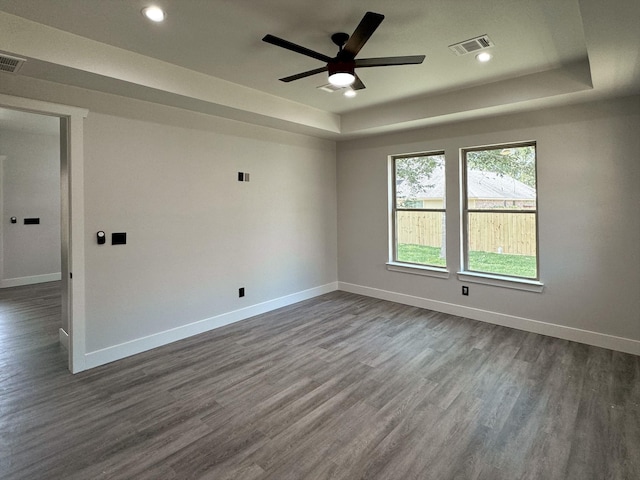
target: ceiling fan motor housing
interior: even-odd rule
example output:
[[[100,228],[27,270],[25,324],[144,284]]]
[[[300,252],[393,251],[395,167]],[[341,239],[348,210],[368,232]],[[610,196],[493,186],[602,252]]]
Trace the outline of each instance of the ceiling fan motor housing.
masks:
[[[351,58],[345,58],[338,55],[335,59],[331,60],[327,65],[329,83],[336,86],[345,87],[353,84],[356,80],[355,71],[355,61]]]
[[[328,63],[328,72],[330,76],[336,73],[348,73],[353,75],[355,70],[355,60],[343,60],[337,59],[339,60],[333,61]]]

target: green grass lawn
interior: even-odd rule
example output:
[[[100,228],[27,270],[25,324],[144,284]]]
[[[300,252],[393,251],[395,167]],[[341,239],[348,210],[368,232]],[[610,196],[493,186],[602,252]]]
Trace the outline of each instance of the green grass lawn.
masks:
[[[434,247],[411,244],[398,244],[398,261],[412,263],[422,264],[442,267],[446,266],[446,260],[440,257],[440,248]]]
[[[536,260],[535,256],[516,255],[476,251],[471,251],[469,254],[469,262],[468,269],[473,271],[529,278],[536,278]],[[436,247],[425,246],[410,244],[398,244],[398,261],[436,266],[445,266],[445,259],[440,257],[440,249]]]

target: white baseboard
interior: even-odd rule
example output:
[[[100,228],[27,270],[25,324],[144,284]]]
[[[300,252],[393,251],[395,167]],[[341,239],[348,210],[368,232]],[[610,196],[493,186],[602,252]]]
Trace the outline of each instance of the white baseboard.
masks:
[[[636,355],[640,355],[640,341],[561,325],[468,307],[379,289],[342,282],[338,282],[339,290],[403,304],[432,310],[526,331],[605,348]]]
[[[13,278],[0,280],[0,288],[4,288],[27,285],[61,280],[61,273],[59,272],[57,273],[46,274],[40,275],[30,276]]]
[[[202,320],[110,347],[85,354],[85,368],[89,369],[177,341],[261,314],[327,293],[338,290],[338,282],[333,282],[328,284],[299,292],[272,300]]]
[[[59,331],[59,343],[67,350],[69,350],[69,336],[67,332],[62,328],[60,328]]]

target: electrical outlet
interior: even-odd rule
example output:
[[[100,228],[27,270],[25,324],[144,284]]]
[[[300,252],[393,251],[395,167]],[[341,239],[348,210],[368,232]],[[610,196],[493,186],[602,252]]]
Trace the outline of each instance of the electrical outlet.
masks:
[[[245,289],[246,288],[242,287],[240,288],[239,289],[239,297],[244,297],[245,295]]]
[[[462,295],[467,296],[469,295],[469,287],[467,286],[462,286]]]

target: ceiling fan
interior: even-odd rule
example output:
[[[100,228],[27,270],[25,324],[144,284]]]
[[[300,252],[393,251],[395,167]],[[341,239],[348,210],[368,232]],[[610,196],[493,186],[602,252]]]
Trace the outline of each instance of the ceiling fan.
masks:
[[[339,48],[337,55],[333,58],[269,34],[264,37],[263,41],[319,60],[326,63],[325,66],[279,79],[284,82],[289,82],[327,71],[329,75],[329,82],[338,87],[350,87],[354,90],[360,90],[366,87],[355,72],[355,68],[375,67],[416,64],[421,64],[426,56],[422,55],[387,57],[360,59],[355,58],[359,52],[383,20],[385,15],[372,12],[367,12],[351,36],[341,32],[332,34],[331,39]]]

